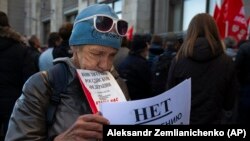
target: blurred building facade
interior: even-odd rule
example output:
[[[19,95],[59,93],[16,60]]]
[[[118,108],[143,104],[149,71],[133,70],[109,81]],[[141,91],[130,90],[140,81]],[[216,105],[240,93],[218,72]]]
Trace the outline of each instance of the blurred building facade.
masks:
[[[122,18],[128,21],[130,26],[134,26],[134,32],[141,33],[157,33],[157,34],[169,32],[176,32],[186,30],[189,23],[192,17],[196,14],[200,12],[206,12],[212,14],[216,3],[221,4],[223,0],[0,0],[0,10],[6,12],[9,17],[10,23],[12,27],[22,34],[28,36],[35,34],[40,38],[43,44],[46,44],[47,38],[50,32],[58,31],[59,27],[66,21],[73,22],[78,12],[88,6],[97,3],[107,3],[113,8],[120,18]],[[250,0],[244,0],[246,16],[250,16]]]

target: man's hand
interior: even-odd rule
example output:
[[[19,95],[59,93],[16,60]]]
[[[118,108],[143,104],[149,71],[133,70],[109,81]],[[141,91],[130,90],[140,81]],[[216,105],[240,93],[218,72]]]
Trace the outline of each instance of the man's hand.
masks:
[[[103,125],[105,124],[109,124],[109,121],[105,118],[98,112],[99,113],[93,114],[89,114],[81,116],[80,116],[72,126],[64,132],[56,137],[54,140],[55,141],[85,141],[91,139],[102,139],[103,137],[102,133],[103,131]]]

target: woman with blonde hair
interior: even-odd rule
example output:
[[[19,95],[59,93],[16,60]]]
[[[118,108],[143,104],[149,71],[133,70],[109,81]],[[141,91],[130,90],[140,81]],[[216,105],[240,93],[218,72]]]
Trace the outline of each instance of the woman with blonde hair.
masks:
[[[204,13],[200,13],[195,16],[191,21],[188,28],[186,37],[181,47],[173,61],[170,68],[168,80],[168,89],[173,87],[188,78],[191,78],[192,83],[190,124],[220,124],[225,121],[224,117],[225,113],[232,115],[232,110],[235,104],[235,98],[238,92],[238,85],[232,60],[225,54],[223,46],[220,39],[218,30],[215,22],[212,16],[208,14]]]

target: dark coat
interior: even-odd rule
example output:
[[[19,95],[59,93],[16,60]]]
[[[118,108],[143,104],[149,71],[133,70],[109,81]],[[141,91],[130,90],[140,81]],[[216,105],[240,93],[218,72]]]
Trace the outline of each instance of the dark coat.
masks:
[[[34,68],[30,67],[29,62],[30,58],[26,55],[26,51],[28,51],[24,48],[24,44],[22,43],[21,36],[10,28],[8,27],[0,27],[0,116],[2,117],[3,115],[7,116],[11,114],[12,110],[13,107],[16,100],[21,94],[22,87],[24,83],[28,78],[28,77],[34,73]]]
[[[59,47],[54,48],[53,52],[52,52],[54,60],[55,59],[61,57],[69,57],[69,58],[73,56],[71,55],[73,55],[69,45],[69,41],[63,41]]]
[[[249,124],[250,112],[250,40],[245,43],[241,45],[236,56],[236,58],[235,62],[238,76],[241,87],[239,98],[239,122],[243,124]]]
[[[171,63],[172,60],[176,54],[176,51],[170,48],[168,48],[160,55],[155,57],[153,61],[152,68],[151,66],[152,84],[152,89],[153,95],[157,95],[162,93],[166,91],[167,88],[166,87],[167,85],[168,73]]]
[[[223,110],[230,110],[234,107],[235,97],[238,92],[238,88],[235,69],[232,60],[221,50],[217,50],[213,55],[208,42],[205,38],[198,38],[195,45],[194,50],[193,56],[186,58],[179,58],[178,60],[174,59],[171,65],[168,77],[168,88],[171,88],[188,78],[191,78],[192,83],[191,84],[191,107],[190,124],[215,124],[220,123],[221,119],[223,115]]]
[[[33,67],[37,70],[34,71],[38,72],[39,70],[39,58],[41,54],[41,53],[37,48],[30,46],[31,47],[27,47],[27,54],[31,57],[29,61],[32,66],[35,66]]]
[[[132,100],[147,98],[152,96],[151,83],[151,74],[149,65],[146,59],[139,55],[137,55],[129,53],[129,54],[125,59],[118,67],[118,72],[120,76],[124,79],[126,83],[128,88],[129,94]]]
[[[237,53],[236,60],[235,59],[236,68],[238,72],[239,82],[240,80],[241,85],[250,85],[250,41],[247,41],[247,42],[241,45]]]

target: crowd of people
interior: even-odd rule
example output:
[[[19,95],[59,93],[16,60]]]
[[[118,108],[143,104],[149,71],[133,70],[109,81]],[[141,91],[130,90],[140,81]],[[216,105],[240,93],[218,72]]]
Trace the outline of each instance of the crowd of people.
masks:
[[[8,127],[8,123],[15,103],[18,98],[22,93],[22,89],[25,83],[29,78],[29,77],[38,72],[43,70],[47,70],[53,66],[53,60],[60,57],[72,57],[72,52],[69,46],[68,42],[73,26],[71,23],[66,23],[62,25],[58,32],[53,32],[49,34],[48,41],[48,47],[42,49],[40,40],[37,35],[32,35],[28,37],[23,36],[14,30],[9,23],[8,17],[5,12],[0,11],[0,58],[1,62],[0,73],[0,104],[0,140],[4,140],[3,139],[6,133]]]
[[[110,123],[100,112],[92,113],[77,76],[76,69],[85,69],[101,72],[108,71],[112,74],[122,90],[127,100],[137,100],[156,96],[174,87],[187,78],[192,78],[190,124],[248,124],[250,105],[250,61],[250,40],[238,43],[231,37],[221,40],[217,26],[212,16],[205,13],[200,13],[193,17],[185,34],[178,36],[170,40],[159,35],[153,34],[134,34],[132,40],[126,39],[126,33],[128,29],[128,23],[124,20],[119,19],[113,9],[104,4],[94,4],[79,12],[73,24],[69,23],[63,24],[59,31],[50,33],[48,39],[48,47],[45,51],[41,51],[40,41],[35,34],[28,39],[28,45],[23,38],[9,24],[7,15],[0,11],[0,60],[1,64],[0,71],[0,120],[2,139],[6,133],[5,141],[20,140],[52,140],[56,141],[102,139],[102,126]],[[52,125],[47,125],[47,110],[53,96],[53,76],[56,72],[67,75],[66,88],[60,92],[60,97]]]

